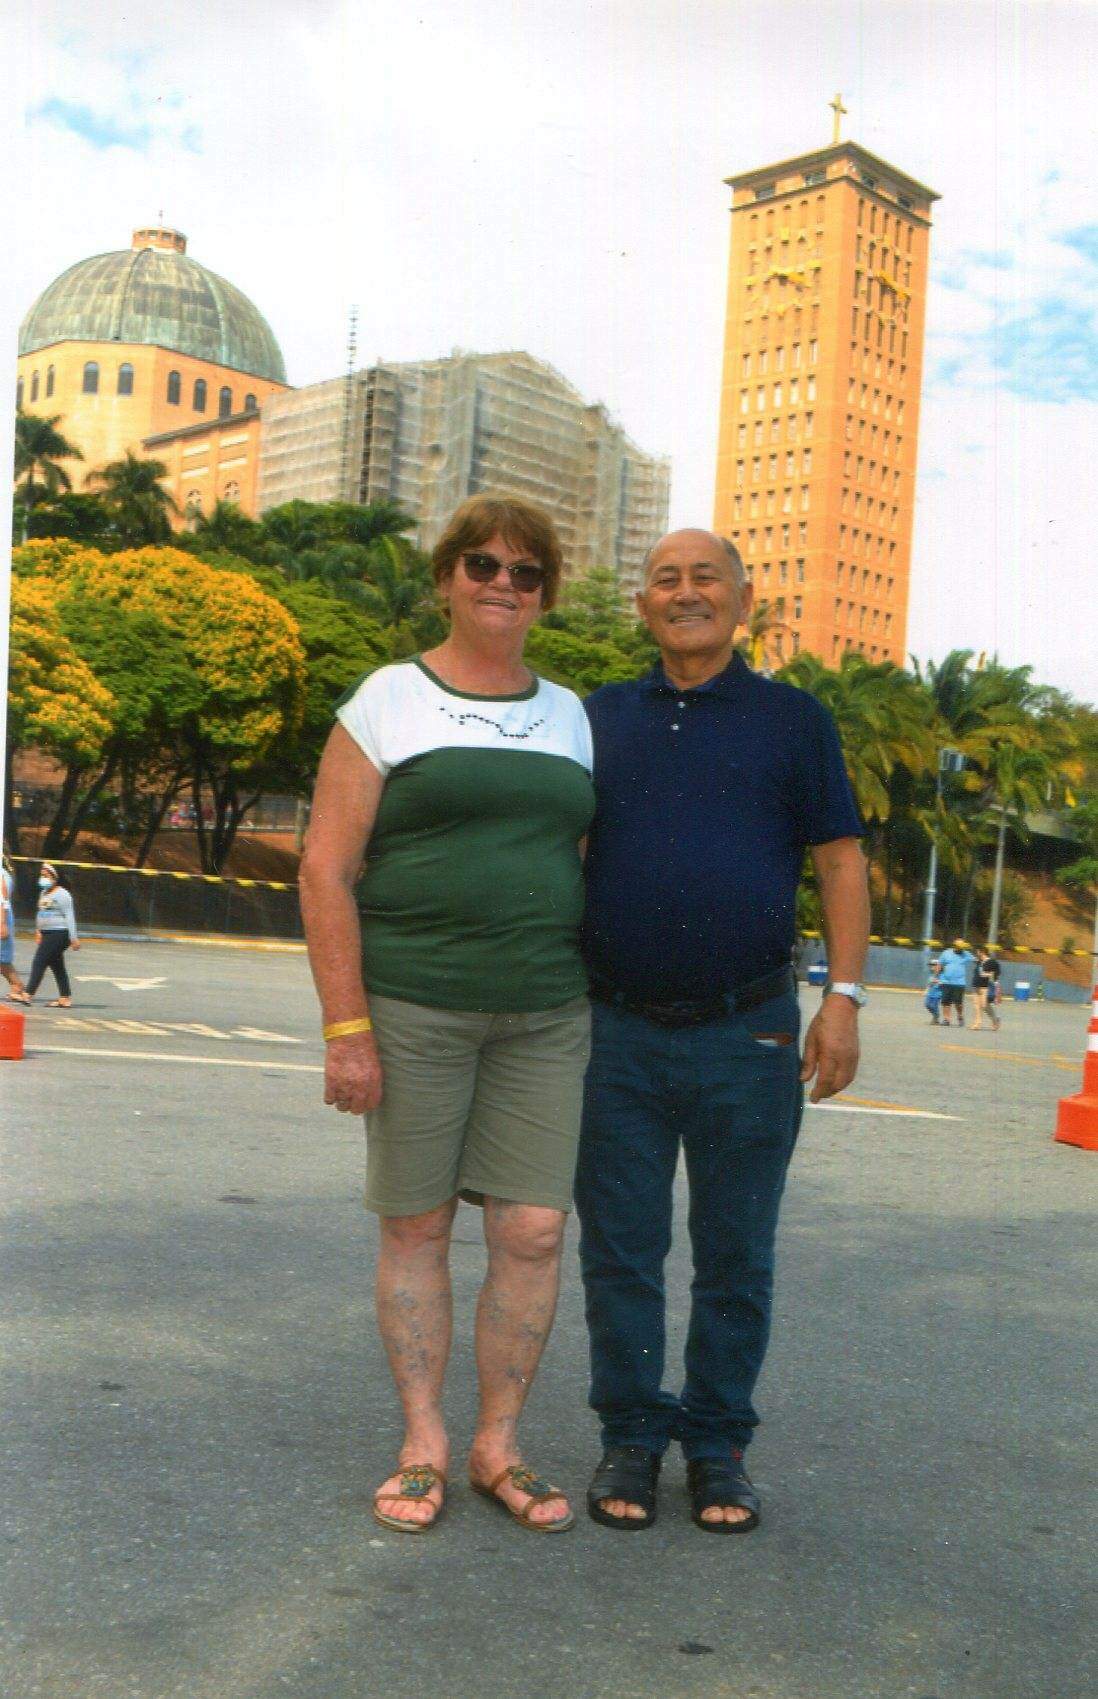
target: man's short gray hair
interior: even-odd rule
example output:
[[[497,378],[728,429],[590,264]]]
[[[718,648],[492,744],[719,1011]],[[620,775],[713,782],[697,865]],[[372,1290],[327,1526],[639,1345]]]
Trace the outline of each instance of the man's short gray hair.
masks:
[[[741,555],[733,542],[724,536],[714,533],[709,533],[719,542],[729,558],[738,587],[742,589],[748,584],[749,580]],[[646,552],[642,562],[641,573],[642,582],[646,579],[652,557],[661,539]]]

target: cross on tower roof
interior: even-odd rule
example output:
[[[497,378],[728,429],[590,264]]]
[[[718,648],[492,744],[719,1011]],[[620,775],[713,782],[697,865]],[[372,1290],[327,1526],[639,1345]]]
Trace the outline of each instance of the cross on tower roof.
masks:
[[[828,103],[834,114],[832,144],[837,144],[840,140],[840,125],[841,115],[846,115],[848,111],[843,104],[841,93],[836,93],[832,101]]]

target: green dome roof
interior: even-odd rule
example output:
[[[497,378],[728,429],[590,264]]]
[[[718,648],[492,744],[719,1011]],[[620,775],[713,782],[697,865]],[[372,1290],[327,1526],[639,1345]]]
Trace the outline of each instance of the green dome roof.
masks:
[[[135,232],[133,249],[94,256],[75,264],[53,281],[33,305],[20,326],[18,353],[26,354],[63,340],[153,344],[249,374],[282,383],[287,381],[282,353],[267,322],[242,292],[186,255],[184,237],[169,231]]]

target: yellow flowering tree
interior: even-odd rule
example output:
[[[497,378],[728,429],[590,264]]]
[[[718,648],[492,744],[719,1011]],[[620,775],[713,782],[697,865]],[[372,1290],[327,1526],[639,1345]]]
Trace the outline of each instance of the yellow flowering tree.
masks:
[[[99,762],[114,729],[117,704],[109,689],[103,685],[63,631],[53,587],[47,582],[16,578],[12,585],[5,815],[17,848],[12,789],[13,756],[18,749],[38,748],[60,763],[68,774],[78,774]]]
[[[113,735],[105,743],[95,774],[83,767],[84,789],[52,824],[46,854],[64,853],[87,813],[87,802],[118,774],[124,795],[155,802],[145,810],[146,845],[173,797],[189,788],[195,810],[203,869],[220,871],[243,815],[255,800],[255,777],[274,750],[294,743],[302,720],[305,686],[304,654],[294,616],[250,576],[219,570],[177,549],[153,547],[107,555],[73,542],[52,540],[27,544],[12,557],[16,579],[46,586],[54,598],[62,631],[118,705]]]

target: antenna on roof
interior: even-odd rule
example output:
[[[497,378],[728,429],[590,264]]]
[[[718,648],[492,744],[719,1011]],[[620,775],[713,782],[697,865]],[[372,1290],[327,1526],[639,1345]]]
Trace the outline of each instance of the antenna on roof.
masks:
[[[357,305],[351,305],[349,313],[347,351],[347,363],[344,381],[344,402],[341,481],[341,499],[353,501],[357,499],[357,495],[351,484],[351,432],[355,369],[357,358],[357,324],[358,312]]]

